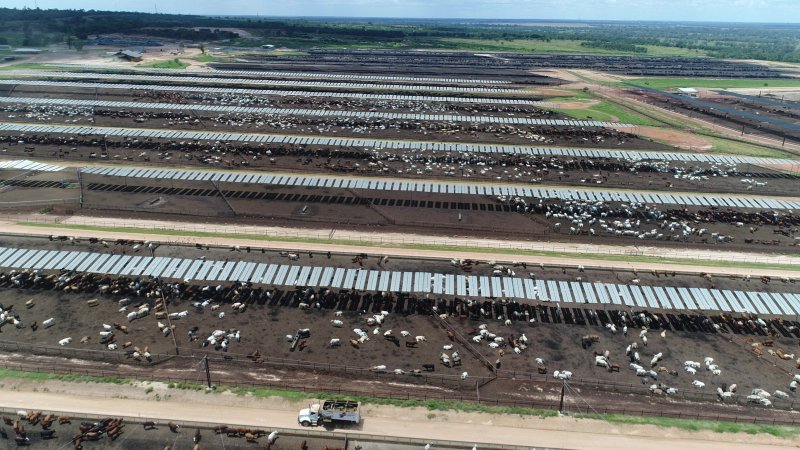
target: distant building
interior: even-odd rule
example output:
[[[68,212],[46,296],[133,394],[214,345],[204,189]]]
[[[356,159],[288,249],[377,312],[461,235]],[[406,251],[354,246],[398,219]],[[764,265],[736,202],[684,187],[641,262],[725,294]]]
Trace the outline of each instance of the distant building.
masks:
[[[0,50],[11,50],[11,46],[9,45],[0,45]]]
[[[134,62],[138,62],[142,61],[142,52],[133,51],[129,50],[123,50],[116,53],[116,57],[117,56],[124,60]]]
[[[274,50],[275,48],[275,46],[274,45],[266,44],[265,45],[261,45],[261,48],[265,50]]]
[[[22,54],[37,54],[42,52],[43,51],[39,49],[29,48],[18,48],[12,51],[15,53]]]
[[[698,90],[693,88],[678,88],[678,93],[684,95],[692,97],[697,97],[698,93]]]

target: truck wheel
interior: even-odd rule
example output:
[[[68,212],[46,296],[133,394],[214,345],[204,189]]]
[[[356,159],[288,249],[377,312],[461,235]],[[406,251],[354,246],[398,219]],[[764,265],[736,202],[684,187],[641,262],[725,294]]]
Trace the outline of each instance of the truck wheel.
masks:
[[[309,421],[305,420],[306,421],[302,421],[301,424],[303,427],[307,427],[311,425]]]

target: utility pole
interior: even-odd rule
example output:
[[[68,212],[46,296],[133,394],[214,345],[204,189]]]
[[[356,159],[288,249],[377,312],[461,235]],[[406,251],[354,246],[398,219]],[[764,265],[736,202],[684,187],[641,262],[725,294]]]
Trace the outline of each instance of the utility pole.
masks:
[[[206,375],[208,389],[212,391],[213,387],[211,381],[210,372],[208,362],[208,358],[207,354],[203,357],[203,361]]]
[[[559,414],[564,415],[564,404],[565,388],[566,382],[562,380],[562,387],[560,395],[559,412]]]

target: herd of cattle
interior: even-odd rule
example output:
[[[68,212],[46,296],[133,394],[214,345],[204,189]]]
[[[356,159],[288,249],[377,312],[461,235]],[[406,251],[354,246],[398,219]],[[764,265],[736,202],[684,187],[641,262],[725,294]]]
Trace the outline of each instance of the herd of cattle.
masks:
[[[614,146],[622,142],[632,140],[634,136],[614,129],[590,128],[579,126],[520,125],[442,121],[424,121],[345,117],[308,117],[296,115],[247,113],[200,113],[140,111],[72,106],[22,106],[12,105],[0,108],[11,115],[10,119],[16,119],[21,114],[25,119],[43,122],[94,123],[98,120],[127,119],[140,123],[156,120],[168,127],[198,129],[219,128],[239,131],[258,130],[262,132],[277,132],[290,131],[316,134],[345,132],[357,135],[369,134],[378,137],[389,137],[387,130],[414,132],[424,138],[430,133],[438,133],[442,136],[484,134],[491,140],[503,141],[510,137],[516,137],[518,142],[552,145],[565,142],[575,142]]]
[[[3,425],[10,427],[17,448],[32,445],[32,428],[41,427],[37,437],[41,441],[55,440],[59,438],[53,426],[56,422],[62,426],[72,424],[73,418],[69,416],[63,416],[23,410],[18,410],[16,416],[2,416]],[[126,424],[123,418],[108,417],[92,421],[83,421],[79,423],[78,432],[68,442],[72,444],[75,450],[83,450],[83,444],[88,442],[101,444],[105,440],[109,446],[125,433]],[[213,427],[212,432],[217,435],[224,435],[229,438],[244,438],[247,443],[260,444],[259,439],[264,438],[264,449],[269,450],[279,437],[279,432],[223,425]],[[200,450],[203,437],[200,428],[196,428],[192,436],[193,450]],[[140,423],[144,431],[159,429],[156,421],[148,420]],[[181,425],[171,422],[165,424],[173,434],[181,433]],[[0,439],[10,439],[10,433],[0,424]],[[304,441],[300,450],[309,450]],[[171,446],[166,446],[163,450],[170,450]]]
[[[800,339],[798,324],[778,319],[768,321],[747,315],[743,321],[725,315],[711,316],[642,312],[636,314],[625,312],[614,313],[602,310],[563,307],[559,304],[533,304],[501,299],[474,300],[470,299],[420,298],[405,293],[341,291],[324,288],[297,287],[293,290],[281,290],[241,282],[230,285],[202,285],[185,282],[168,282],[155,278],[133,278],[71,272],[51,273],[29,270],[0,272],[0,287],[94,294],[118,299],[120,317],[98,330],[100,343],[110,350],[123,349],[128,357],[150,359],[147,347],[142,350],[125,341],[116,342],[115,334],[127,335],[127,324],[154,313],[160,334],[168,337],[175,328],[169,322],[187,318],[194,311],[209,310],[221,320],[228,314],[241,314],[251,305],[272,305],[308,309],[359,312],[363,315],[374,314],[366,319],[366,326],[380,325],[387,314],[431,314],[477,321],[499,320],[509,325],[514,322],[574,323],[627,331],[628,327],[715,333],[728,332],[758,336],[778,335]],[[226,352],[232,343],[242,340],[242,331],[234,328],[215,330],[202,340],[197,327],[189,329],[189,341]],[[519,354],[527,340],[524,336],[505,338],[486,330],[484,326],[469,333],[476,344],[484,339],[494,348],[511,344],[511,350]],[[57,318],[50,318],[40,323],[23,323],[19,308],[4,304],[0,318],[3,322],[17,327],[50,328]],[[513,273],[514,267],[499,266],[493,271],[501,275]],[[166,309],[170,302],[191,307],[170,312]],[[362,344],[369,337],[361,330],[357,330],[355,341]],[[72,335],[56,339],[60,345],[69,345],[73,340]],[[145,244],[125,241],[121,244],[143,249]],[[338,315],[330,323],[335,327],[341,327],[343,323]],[[383,337],[392,340],[392,332],[385,332]],[[89,306],[97,306],[98,300],[89,300]],[[464,266],[463,262],[455,259],[452,264]],[[35,306],[28,302],[23,307],[28,308]],[[91,339],[84,335],[82,343]],[[377,335],[379,327],[372,332]],[[406,345],[415,345],[407,340]]]
[[[552,112],[531,106],[474,102],[470,103],[431,102],[408,100],[377,100],[373,99],[312,97],[299,95],[290,97],[272,97],[259,95],[230,93],[183,93],[145,90],[132,92],[133,98],[164,103],[208,104],[234,106],[261,107],[265,106],[288,107],[298,107],[320,109],[339,109],[351,111],[368,109],[381,111],[405,111],[419,113],[445,113],[449,112],[472,113],[501,113],[531,117],[550,116]]]

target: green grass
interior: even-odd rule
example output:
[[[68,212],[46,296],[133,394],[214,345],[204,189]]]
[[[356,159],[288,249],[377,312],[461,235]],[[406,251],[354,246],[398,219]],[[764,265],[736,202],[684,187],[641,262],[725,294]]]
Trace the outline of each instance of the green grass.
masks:
[[[217,61],[217,58],[213,56],[206,54],[202,54],[191,58],[189,58],[195,61],[202,62],[213,62]]]
[[[545,417],[555,417],[558,412],[551,410],[545,410],[523,407],[499,406],[489,405],[466,401],[446,400],[396,399],[356,395],[347,395],[324,392],[309,392],[271,388],[231,387],[222,385],[216,388],[215,393],[229,392],[241,396],[251,396],[259,398],[277,397],[292,401],[303,401],[309,399],[348,399],[367,404],[401,407],[419,407],[434,411],[444,411],[451,410],[467,412],[477,412],[493,414],[508,414]],[[206,388],[200,384],[196,385],[186,383],[182,385],[169,386],[181,389],[196,390],[201,390]]]
[[[602,101],[595,105],[589,105],[589,100],[596,99],[589,91],[574,89],[569,89],[574,95],[567,97],[555,97],[546,99],[549,102],[560,103],[587,102],[587,107],[583,109],[562,109],[557,107],[549,108],[576,119],[586,120],[587,119],[601,121],[618,121],[622,123],[645,126],[661,126],[661,123],[636,112],[621,105],[610,101]]]
[[[713,136],[705,136],[712,144],[711,152],[749,156],[775,158],[786,158],[797,159],[797,154],[795,154],[777,149],[757,145],[742,141]]]
[[[721,135],[687,119],[679,119],[672,116],[666,116],[650,109],[645,108],[634,102],[620,98],[614,101],[643,116],[679,130],[695,133],[708,139],[712,145],[712,152],[737,155],[776,158],[798,159],[798,154],[792,151],[749,142]],[[609,98],[603,96],[606,100]]]
[[[474,247],[451,245],[421,244],[383,244],[375,242],[339,239],[331,239],[303,237],[281,237],[252,234],[188,231],[168,229],[148,229],[132,227],[111,227],[68,224],[51,224],[21,221],[17,224],[46,228],[58,228],[77,229],[91,231],[112,231],[136,234],[159,234],[171,236],[214,237],[268,241],[331,244],[358,246],[369,245],[379,247],[458,252],[490,253],[499,254],[534,256],[573,257],[578,253],[499,248]],[[755,268],[789,270],[794,269],[791,265],[785,264],[730,261],[724,260],[706,260],[630,255],[616,255],[585,253],[580,253],[580,258],[601,261],[645,262],[686,265],[697,265],[717,267]]]
[[[37,63],[18,63],[14,64],[0,67],[0,70],[51,70],[54,68],[45,64]]]
[[[553,97],[547,98],[547,102],[574,102],[579,101],[592,100],[596,98],[587,90],[580,89],[564,89],[564,90],[572,92],[572,95],[565,97]]]
[[[130,384],[133,380],[128,378],[112,376],[94,376],[74,374],[50,373],[22,371],[0,368],[0,379],[12,378],[38,381],[55,380],[67,382],[89,382],[93,383],[122,384]]]
[[[729,422],[723,421],[667,418],[661,417],[634,416],[615,414],[578,414],[574,417],[602,420],[615,424],[636,425],[653,425],[661,427],[676,428],[691,431],[711,431],[717,433],[735,433],[758,434],[763,433],[783,438],[791,438],[800,434],[800,427]]]
[[[499,40],[455,38],[444,38],[432,42],[430,46],[438,48],[460,50],[499,51],[558,53],[595,54],[633,55],[636,53],[630,52],[580,46],[583,41],[577,40],[553,40],[549,41],[539,40]],[[654,56],[679,56],[688,57],[705,56],[704,52],[673,47],[655,46],[647,46],[648,53],[639,55]],[[425,47],[424,43],[421,47]]]
[[[364,404],[424,408],[430,411],[455,411],[524,416],[553,417],[557,416],[557,411],[515,406],[497,406],[464,401],[444,400],[395,399],[356,395],[355,396],[324,392],[308,392],[286,389],[249,387],[245,388],[220,385],[212,392],[219,393],[227,392],[240,396],[250,396],[258,398],[267,398],[274,397],[296,402],[312,399],[346,399],[358,401]],[[720,421],[670,418],[613,414],[575,414],[575,418],[602,420],[613,424],[636,425],[650,425],[694,431],[711,431],[717,433],[737,433],[758,434],[763,433],[782,438],[791,438],[800,434],[800,427],[739,423]],[[131,379],[120,377],[101,377],[66,374],[33,372],[4,369],[0,369],[0,379],[19,379],[39,381],[54,380],[68,382],[126,384],[132,383]],[[203,391],[207,388],[204,384],[185,382],[173,382],[167,386],[173,389]],[[150,393],[154,390],[150,386],[145,393]],[[428,419],[434,418],[429,414]]]
[[[622,123],[644,126],[661,126],[662,124],[617,104],[606,101],[601,102],[585,109],[563,109],[553,108],[557,111],[576,119],[587,119],[599,121],[618,121]]]
[[[183,69],[187,68],[190,64],[184,62],[177,58],[171,60],[157,61],[149,64],[138,66],[141,67],[149,68],[166,69]]]
[[[656,89],[671,89],[681,87],[706,88],[741,88],[800,87],[800,79],[723,79],[701,78],[634,78],[627,81],[629,83],[640,85]]]

